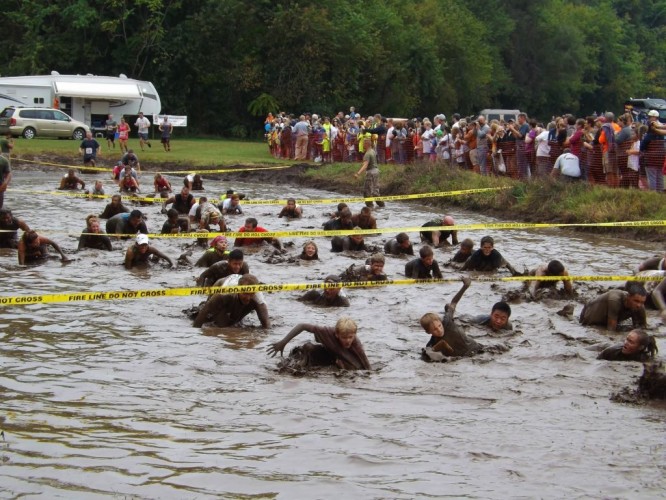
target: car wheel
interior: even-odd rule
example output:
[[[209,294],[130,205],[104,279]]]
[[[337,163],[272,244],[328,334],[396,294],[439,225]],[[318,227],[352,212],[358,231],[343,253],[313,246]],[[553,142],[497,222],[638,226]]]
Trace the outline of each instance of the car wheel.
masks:
[[[33,139],[36,135],[36,131],[33,127],[28,127],[23,130],[22,134],[23,138],[28,139]]]
[[[83,140],[85,137],[85,132],[83,129],[79,128],[78,128],[76,129],[75,129],[72,135],[73,139],[78,141],[79,140]]]

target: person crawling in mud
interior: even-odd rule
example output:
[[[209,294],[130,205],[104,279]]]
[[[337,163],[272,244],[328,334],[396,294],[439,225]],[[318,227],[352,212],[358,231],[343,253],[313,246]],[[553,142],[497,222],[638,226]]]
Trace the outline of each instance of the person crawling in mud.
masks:
[[[476,316],[470,321],[477,325],[488,327],[495,332],[499,332],[501,330],[512,330],[513,327],[509,319],[512,311],[508,303],[501,301],[494,304],[492,307],[490,316],[485,314]]]
[[[441,279],[443,277],[438,264],[434,257],[434,253],[431,247],[426,244],[419,249],[419,258],[409,261],[405,266],[405,277],[413,279],[429,279],[436,278]]]
[[[647,334],[639,329],[630,331],[623,343],[608,347],[599,354],[598,359],[613,361],[635,361],[644,362],[653,359],[658,351],[655,337]]]
[[[303,331],[313,333],[316,344],[308,342],[292,350],[289,356],[302,368],[320,366],[336,366],[342,369],[370,370],[371,366],[361,343],[357,337],[357,325],[353,319],[346,317],[341,317],[334,327],[329,327],[303,323],[297,325],[281,340],[273,344],[267,349],[267,353],[273,357],[277,354],[283,355],[284,349],[289,342]]]
[[[579,321],[582,325],[594,325],[605,326],[608,330],[616,331],[619,323],[627,319],[632,318],[633,327],[647,327],[645,305],[647,294],[645,289],[640,283],[633,283],[628,286],[626,291],[615,289],[600,295],[589,301],[582,309]]]
[[[299,257],[302,260],[308,260],[306,261],[314,260],[319,260],[318,251],[318,247],[314,241],[310,240],[303,244],[302,251]]]
[[[201,327],[205,322],[212,321],[217,327],[228,327],[233,326],[240,322],[244,317],[255,311],[263,328],[270,328],[270,322],[267,306],[259,294],[253,293],[245,293],[225,294],[215,293],[202,305],[193,323],[193,327]],[[238,280],[238,286],[253,285],[257,285],[259,282],[255,276],[249,274],[245,274]]]
[[[340,236],[334,236],[331,240],[331,252],[358,251],[368,251],[368,248],[366,247],[363,234],[355,234],[342,237]],[[353,230],[362,230],[357,225]]]
[[[454,267],[459,268],[467,261],[472,254],[474,250],[474,241],[469,238],[465,238],[460,244],[459,250],[455,254],[446,264]]]
[[[67,174],[62,177],[58,189],[61,190],[77,190],[80,183],[81,189],[85,189],[85,182],[79,178],[76,174],[74,169],[70,169]]]
[[[286,205],[282,209],[278,216],[279,218],[286,217],[291,219],[302,218],[302,209],[296,202],[295,198],[289,198]]]
[[[385,258],[383,254],[375,253],[368,259],[367,264],[360,266],[352,265],[343,272],[340,275],[341,280],[353,282],[362,281],[387,281],[388,277],[383,271],[385,263]]]
[[[228,241],[225,236],[219,235],[212,240],[210,244],[210,248],[205,251],[195,264],[196,267],[209,267],[216,263],[224,260],[228,260],[230,252],[227,248],[228,246]]]
[[[413,246],[411,242],[407,233],[402,232],[398,234],[395,238],[387,241],[384,246],[384,250],[385,254],[396,255],[414,255]]]
[[[462,278],[463,286],[454,297],[451,302],[445,306],[444,316],[440,318],[436,313],[427,313],[421,317],[420,323],[425,332],[432,336],[422,351],[422,358],[426,361],[446,361],[448,357],[456,357],[471,356],[483,350],[483,346],[465,334],[455,322],[454,317],[456,306],[471,283],[470,277]]]
[[[202,272],[196,282],[198,286],[205,286],[203,287],[214,286],[220,280],[230,275],[234,274],[249,275],[249,266],[244,261],[244,255],[241,249],[233,249],[228,255],[227,260],[222,260],[215,263]]]
[[[350,302],[342,287],[336,287],[332,288],[326,288],[322,290],[314,289],[307,292],[297,300],[304,302],[309,302],[316,305],[328,307],[350,307]],[[324,283],[331,284],[340,283],[341,279],[335,275],[330,275],[325,278]]]
[[[533,270],[529,271],[529,276],[568,277],[569,273],[563,264],[558,260],[552,260],[546,264],[541,265]],[[554,280],[537,280],[531,281],[528,289],[529,297],[536,298],[537,294],[537,290],[547,288],[555,288],[558,282]],[[562,281],[565,294],[571,298],[573,295],[573,286],[571,280],[563,279]]]
[[[510,271],[513,276],[521,275],[511,264],[506,261],[500,253],[494,247],[494,239],[489,236],[484,236],[481,240],[480,244],[481,248],[472,253],[472,254],[463,265],[461,270],[488,272],[497,270],[502,267],[506,267]]]
[[[639,265],[638,272],[651,270],[666,271],[666,254],[665,254],[661,256],[656,256],[649,258],[645,260]]]

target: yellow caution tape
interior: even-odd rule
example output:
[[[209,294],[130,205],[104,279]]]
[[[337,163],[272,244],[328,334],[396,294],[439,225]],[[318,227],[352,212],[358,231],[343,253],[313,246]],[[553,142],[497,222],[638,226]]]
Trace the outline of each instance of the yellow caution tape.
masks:
[[[46,166],[51,166],[63,168],[83,170],[98,171],[104,171],[111,172],[114,170],[111,168],[101,167],[97,167],[73,165],[62,164],[46,162],[35,160],[30,160],[18,157],[16,161],[29,163],[33,163]]]
[[[166,200],[163,198],[146,197],[136,196],[132,193],[124,192],[115,192],[111,194],[97,195],[89,194],[72,190],[45,191],[33,190],[27,190],[11,188],[6,191],[13,192],[17,192],[37,194],[63,196],[77,198],[86,198],[109,199],[116,194],[126,197],[127,200],[132,201],[158,202],[161,203]]]
[[[398,195],[371,197],[362,197],[334,198],[328,199],[297,199],[296,203],[300,205],[334,204],[343,203],[360,203],[368,201],[396,201],[438,197],[445,197],[488,192],[509,189],[509,185],[501,187],[481,188],[474,189],[439,192],[422,193]],[[240,204],[247,205],[283,205],[287,203],[286,199],[282,200],[242,200]]]
[[[433,284],[460,282],[460,277],[453,278],[415,280],[416,279],[398,279],[383,281],[367,281],[355,282],[296,284],[265,284],[222,287],[194,287],[127,291],[87,292],[78,292],[57,294],[12,296],[0,297],[0,306],[9,306],[105,300],[131,300],[161,297],[186,296],[205,296],[215,293],[229,294],[234,293],[280,292],[317,289],[381,287],[385,286]],[[513,277],[475,277],[474,281],[482,282],[543,281],[558,281],[562,280],[579,281],[661,281],[662,277],[642,276],[538,276],[517,276]]]
[[[160,171],[160,173],[165,174],[174,174],[172,175],[181,174],[187,175],[194,174],[226,173],[239,172],[246,171],[267,170],[284,169],[291,168],[292,165],[282,165],[284,166],[261,167],[249,167],[245,168],[225,169],[212,169],[198,170],[190,171],[192,170],[170,171],[164,172]]]

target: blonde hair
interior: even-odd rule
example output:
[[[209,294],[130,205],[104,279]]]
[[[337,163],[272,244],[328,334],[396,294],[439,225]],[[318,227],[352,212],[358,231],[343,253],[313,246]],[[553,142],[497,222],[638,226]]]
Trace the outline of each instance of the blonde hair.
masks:
[[[420,324],[423,329],[427,331],[429,330],[432,324],[436,321],[442,322],[439,316],[435,313],[425,313],[420,319]]]
[[[348,317],[341,317],[337,322],[335,327],[336,333],[340,334],[341,333],[356,333],[357,329],[357,325],[355,321]]]

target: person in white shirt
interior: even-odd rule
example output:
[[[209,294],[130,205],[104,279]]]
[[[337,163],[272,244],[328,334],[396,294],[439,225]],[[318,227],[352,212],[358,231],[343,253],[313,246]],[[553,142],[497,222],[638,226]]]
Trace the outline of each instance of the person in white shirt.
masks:
[[[149,149],[152,146],[148,139],[148,135],[151,124],[150,120],[144,116],[143,112],[140,112],[138,117],[135,123],[135,127],[137,127],[141,150],[144,151],[144,144],[148,145]]]
[[[548,140],[549,130],[543,130],[535,137],[534,142],[536,150],[536,156],[537,176],[544,177],[550,174],[550,148]]]
[[[565,148],[563,154],[558,157],[553,167],[551,174],[552,177],[571,182],[580,180],[581,176],[581,171],[578,157],[572,154],[569,148]]]

